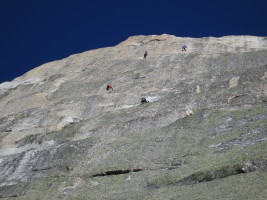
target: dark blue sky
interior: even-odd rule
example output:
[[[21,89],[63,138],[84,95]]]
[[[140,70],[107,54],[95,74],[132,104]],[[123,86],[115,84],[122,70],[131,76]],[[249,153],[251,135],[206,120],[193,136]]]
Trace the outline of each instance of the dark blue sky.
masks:
[[[115,45],[129,37],[135,35],[140,35],[161,34],[165,33],[183,37],[195,37],[235,35],[246,35],[267,36],[267,0],[224,0],[220,1],[212,0],[186,0],[182,1],[176,0],[86,0],[0,0],[0,51],[1,65],[0,82],[9,81],[42,64],[55,60],[61,59],[73,54],[82,52],[93,49]]]

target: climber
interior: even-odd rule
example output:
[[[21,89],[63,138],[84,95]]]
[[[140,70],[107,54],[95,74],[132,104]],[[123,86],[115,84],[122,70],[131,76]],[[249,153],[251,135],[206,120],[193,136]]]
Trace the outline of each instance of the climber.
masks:
[[[144,54],[144,60],[147,56],[148,52],[146,50]]]
[[[111,85],[107,85],[106,90],[109,92],[114,89],[113,88]]]
[[[182,46],[182,51],[186,51],[187,46],[185,45]]]
[[[142,99],[141,97],[141,104],[148,103],[150,101],[145,100],[147,99],[143,97]]]

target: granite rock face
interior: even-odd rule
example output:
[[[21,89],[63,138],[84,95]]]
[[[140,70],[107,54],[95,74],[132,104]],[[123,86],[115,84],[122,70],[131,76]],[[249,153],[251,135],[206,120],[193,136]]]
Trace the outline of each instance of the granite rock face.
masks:
[[[0,199],[90,199],[94,200],[153,199],[193,199],[267,199],[267,37],[241,36],[230,36],[218,38],[181,38],[165,34],[163,35],[141,36],[131,37],[116,46],[94,50],[71,56],[65,59],[48,63],[36,68],[10,82],[0,83]],[[110,83],[115,90],[107,92],[105,88]],[[139,104],[143,96],[150,102],[146,104]],[[187,51],[181,51],[184,44],[188,46]],[[148,51],[148,56],[144,59],[144,51]]]

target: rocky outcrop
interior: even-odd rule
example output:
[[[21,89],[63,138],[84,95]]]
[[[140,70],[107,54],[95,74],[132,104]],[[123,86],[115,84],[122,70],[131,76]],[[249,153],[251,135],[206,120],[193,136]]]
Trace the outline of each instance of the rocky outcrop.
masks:
[[[266,189],[267,183],[266,169],[267,163],[267,106],[267,38],[250,36],[230,36],[218,38],[181,38],[165,34],[148,36],[134,36],[113,47],[104,48],[73,55],[65,59],[45,64],[32,70],[10,82],[0,83],[0,198],[9,199],[172,199],[265,199],[267,195]],[[110,83],[115,90],[107,92],[105,88]],[[141,105],[140,101],[143,96],[150,102]],[[186,52],[180,49],[185,43],[188,47]],[[149,51],[147,57],[143,57],[145,51]]]

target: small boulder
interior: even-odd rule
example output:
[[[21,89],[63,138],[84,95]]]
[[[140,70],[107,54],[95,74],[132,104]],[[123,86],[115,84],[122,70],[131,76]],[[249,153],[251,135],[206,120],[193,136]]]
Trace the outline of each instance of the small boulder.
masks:
[[[233,88],[237,86],[238,86],[238,82],[240,78],[241,77],[232,77],[234,78],[230,79],[229,84],[229,88]]]

